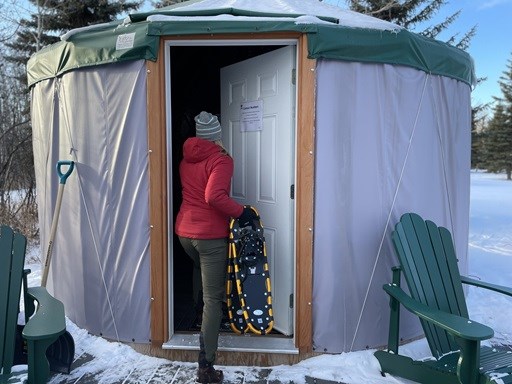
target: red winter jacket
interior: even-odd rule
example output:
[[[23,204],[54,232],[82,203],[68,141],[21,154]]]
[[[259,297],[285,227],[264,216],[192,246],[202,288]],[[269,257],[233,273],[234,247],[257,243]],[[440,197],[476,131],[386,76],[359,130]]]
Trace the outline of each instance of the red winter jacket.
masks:
[[[239,217],[243,211],[243,206],[230,198],[229,193],[234,168],[233,159],[228,155],[222,152],[222,148],[213,142],[194,137],[186,140],[183,147],[184,158],[180,164],[179,170],[182,186],[182,194],[183,200],[176,220],[175,231],[178,236],[197,239],[212,239],[228,237],[229,233],[229,221],[231,217]]]

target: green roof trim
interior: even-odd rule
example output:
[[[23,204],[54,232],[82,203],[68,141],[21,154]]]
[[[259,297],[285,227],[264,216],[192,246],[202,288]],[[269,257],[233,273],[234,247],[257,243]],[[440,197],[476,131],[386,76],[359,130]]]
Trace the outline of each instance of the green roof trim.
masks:
[[[309,56],[316,59],[324,58],[349,61],[391,64],[409,66],[432,74],[450,77],[474,85],[476,81],[473,61],[469,54],[464,51],[445,43],[403,30],[397,31],[383,31],[319,25],[317,33],[308,35]]]
[[[27,74],[29,87],[39,81],[59,76],[66,72],[79,68],[125,61],[144,59],[149,60],[156,60],[158,51],[159,38],[148,38],[147,33],[148,22],[123,26],[113,24],[109,29],[105,27],[83,31],[72,36],[66,41],[62,41],[46,47],[31,57],[27,64]],[[134,39],[123,46],[122,44],[123,38]]]
[[[161,21],[151,22],[148,28],[148,35],[154,36],[191,35],[205,34],[209,35],[214,34],[245,33],[280,32],[286,31],[290,32],[311,33],[316,33],[318,25],[310,24],[297,24],[292,21],[281,21],[278,19],[274,21],[266,21],[248,22],[247,20],[221,21],[207,21],[203,20],[199,21],[183,21],[171,22]],[[259,38],[256,34],[254,38]]]
[[[272,20],[228,20],[218,19],[196,21],[186,20],[139,21],[126,24],[116,22],[74,31],[66,40],[47,47],[32,56],[27,65],[28,84],[30,86],[42,80],[59,76],[64,73],[78,68],[132,60],[156,60],[161,36],[190,35],[206,34],[211,35],[219,34],[252,33],[256,39],[258,33],[273,32],[295,32],[307,34],[309,54],[309,58],[375,63],[383,63],[408,66],[430,73],[453,78],[474,86],[476,80],[473,61],[467,53],[450,45],[403,30],[392,31],[345,27],[340,25],[323,23],[315,24],[296,23],[292,20],[284,20],[278,17]],[[212,16],[211,9],[207,15]]]

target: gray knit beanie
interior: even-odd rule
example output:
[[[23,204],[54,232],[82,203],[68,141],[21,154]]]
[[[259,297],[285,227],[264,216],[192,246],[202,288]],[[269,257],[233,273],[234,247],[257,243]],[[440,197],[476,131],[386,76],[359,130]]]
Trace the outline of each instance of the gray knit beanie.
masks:
[[[216,116],[204,111],[203,111],[195,117],[196,127],[196,137],[207,140],[212,141],[221,140],[221,126]]]

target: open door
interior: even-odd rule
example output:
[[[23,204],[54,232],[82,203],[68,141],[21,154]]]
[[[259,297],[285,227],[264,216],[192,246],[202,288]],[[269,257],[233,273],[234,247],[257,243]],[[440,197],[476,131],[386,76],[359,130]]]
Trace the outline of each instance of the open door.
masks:
[[[294,270],[294,227],[295,127],[295,80],[296,46],[288,46],[221,68],[221,122],[223,129],[223,142],[234,159],[235,169],[232,185],[232,197],[240,203],[255,206],[259,212],[263,222],[271,278],[274,320],[274,329],[286,335],[292,335],[294,327],[293,313]],[[254,109],[252,115],[245,113],[250,106]]]

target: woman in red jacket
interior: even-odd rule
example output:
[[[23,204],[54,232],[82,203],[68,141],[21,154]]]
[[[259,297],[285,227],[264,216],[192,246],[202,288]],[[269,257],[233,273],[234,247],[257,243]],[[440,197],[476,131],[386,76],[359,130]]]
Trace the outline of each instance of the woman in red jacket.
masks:
[[[187,139],[183,146],[183,158],[179,169],[182,186],[182,203],[176,220],[175,231],[184,249],[194,262],[195,269],[200,272],[200,281],[195,284],[194,295],[199,295],[198,286],[202,285],[203,299],[204,304],[200,338],[199,367],[197,377],[198,383],[221,383],[223,378],[222,371],[213,369],[218,343],[219,330],[222,318],[222,304],[224,300],[228,250],[229,222],[231,217],[240,219],[241,225],[247,223],[255,217],[254,211],[248,206],[240,205],[229,196],[234,167],[233,160],[222,146],[221,137],[221,126],[216,116],[203,111],[195,117],[196,127],[196,137]]]

